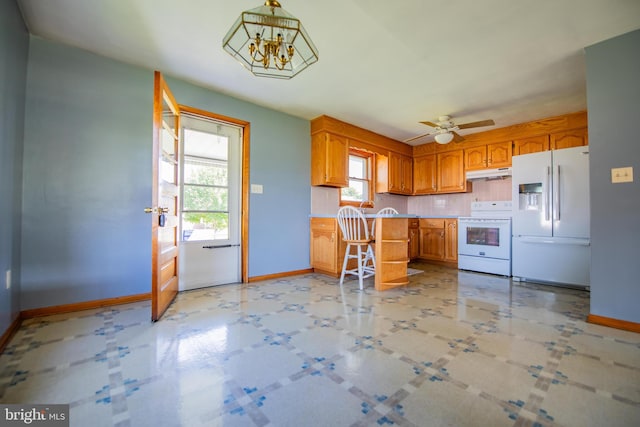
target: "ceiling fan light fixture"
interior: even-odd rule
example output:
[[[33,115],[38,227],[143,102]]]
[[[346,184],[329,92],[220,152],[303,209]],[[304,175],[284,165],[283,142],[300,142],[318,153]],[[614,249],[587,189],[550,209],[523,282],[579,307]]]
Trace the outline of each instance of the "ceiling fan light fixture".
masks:
[[[447,144],[453,140],[453,134],[449,132],[443,132],[435,135],[435,141],[439,144]]]
[[[285,79],[290,79],[312,64],[318,61],[318,51],[303,26],[300,20],[283,9],[278,1],[272,0],[266,0],[263,6],[242,12],[240,16],[227,33],[223,40],[223,49],[237,60],[252,73],[257,76]]]

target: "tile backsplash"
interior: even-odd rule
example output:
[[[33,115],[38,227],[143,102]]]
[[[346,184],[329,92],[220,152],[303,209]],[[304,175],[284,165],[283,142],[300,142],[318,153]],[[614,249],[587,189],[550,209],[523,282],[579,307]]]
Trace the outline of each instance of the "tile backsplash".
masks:
[[[470,215],[470,206],[473,201],[494,201],[511,200],[512,196],[512,181],[511,176],[501,180],[473,181],[473,191],[470,193],[448,194],[437,195],[415,196],[409,197],[408,204],[408,212],[414,214],[423,216],[430,215],[445,215],[466,216]]]
[[[390,206],[395,208],[400,212],[425,216],[432,215],[436,216],[443,215],[466,216],[470,215],[470,204],[475,201],[491,201],[512,200],[511,186],[512,182],[511,176],[504,179],[483,181],[479,180],[473,182],[473,192],[469,193],[416,196],[402,196],[387,194],[376,194],[375,201],[376,208],[371,210],[372,213],[383,207]],[[338,189],[323,187],[311,187],[311,214],[335,214],[339,207]]]

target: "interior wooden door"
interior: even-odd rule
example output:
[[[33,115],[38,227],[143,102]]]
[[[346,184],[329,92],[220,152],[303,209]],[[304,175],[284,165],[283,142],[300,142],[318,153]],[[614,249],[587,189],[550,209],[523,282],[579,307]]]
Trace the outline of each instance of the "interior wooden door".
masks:
[[[180,113],[179,108],[161,73],[156,71],[154,75],[153,128],[152,206],[144,211],[152,214],[152,321],[158,321],[174,299],[178,292],[179,238],[178,234],[179,192],[179,137]]]

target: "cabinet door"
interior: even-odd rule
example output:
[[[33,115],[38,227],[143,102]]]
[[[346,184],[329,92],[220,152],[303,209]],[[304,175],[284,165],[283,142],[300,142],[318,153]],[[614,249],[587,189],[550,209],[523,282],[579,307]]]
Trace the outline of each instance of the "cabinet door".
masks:
[[[420,240],[420,258],[436,260],[442,260],[444,257],[444,229],[428,228],[419,228]]]
[[[312,267],[330,272],[337,272],[335,232],[330,230],[316,230],[311,230],[311,239],[312,243],[311,250],[311,263]]]
[[[310,223],[310,237],[311,245],[310,250],[311,266],[317,269],[334,273],[338,272],[337,253],[338,249],[337,232],[337,224],[335,219],[331,218],[311,218]]]
[[[410,157],[402,156],[402,185],[404,194],[413,194],[413,159]]]
[[[348,151],[349,147],[347,138],[326,132],[320,132],[312,136],[311,171],[311,184],[338,187],[348,187]]]
[[[414,157],[413,162],[414,194],[429,194],[437,192],[437,180],[436,155],[427,155],[425,156]]]
[[[438,192],[461,192],[466,190],[466,184],[464,170],[464,161],[463,150],[456,150],[449,152],[441,153],[437,154],[438,184]]]
[[[410,224],[408,231],[409,231],[408,254],[408,259],[414,259],[418,257],[420,252],[419,229],[418,227],[412,227]]]
[[[445,219],[445,247],[444,260],[446,261],[457,262],[458,258],[457,231],[457,219]]]
[[[511,140],[506,142],[496,143],[487,145],[487,168],[496,168],[507,167],[511,166],[512,162],[512,144]]]
[[[389,176],[389,192],[398,193],[402,192],[402,182],[403,178],[402,169],[402,156],[396,153],[390,152],[389,155],[389,168],[388,172]]]
[[[399,194],[412,194],[413,186],[413,172],[412,174],[413,165],[412,158],[397,153],[391,152],[389,154],[389,168],[388,172],[389,186],[389,192]]]
[[[588,145],[588,141],[587,128],[582,128],[569,131],[555,133],[550,135],[550,146],[552,150],[556,150],[560,149],[569,148]]]
[[[528,154],[545,151],[549,151],[549,135],[541,135],[533,137],[516,140],[513,141],[513,155],[521,155]]]
[[[475,147],[464,150],[465,162],[465,170],[474,170],[483,169],[487,167],[487,146],[478,146],[480,147]]]

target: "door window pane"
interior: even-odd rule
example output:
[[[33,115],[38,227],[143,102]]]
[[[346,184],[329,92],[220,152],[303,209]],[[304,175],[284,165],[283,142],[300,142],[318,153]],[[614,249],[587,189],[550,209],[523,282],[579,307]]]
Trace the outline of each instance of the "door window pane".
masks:
[[[182,212],[182,240],[186,241],[207,240],[227,240],[229,237],[229,218],[228,213],[219,212],[215,213],[209,212]]]
[[[190,185],[186,184],[184,186],[184,194],[183,211],[195,210],[196,211],[228,211],[228,188]]]
[[[227,162],[207,159],[189,158],[184,161],[184,180],[185,184],[198,184],[205,185],[228,186]]]
[[[181,226],[183,241],[209,240],[229,240],[229,186],[228,165],[229,137],[185,128],[183,134],[184,138],[183,171],[183,188]]]

